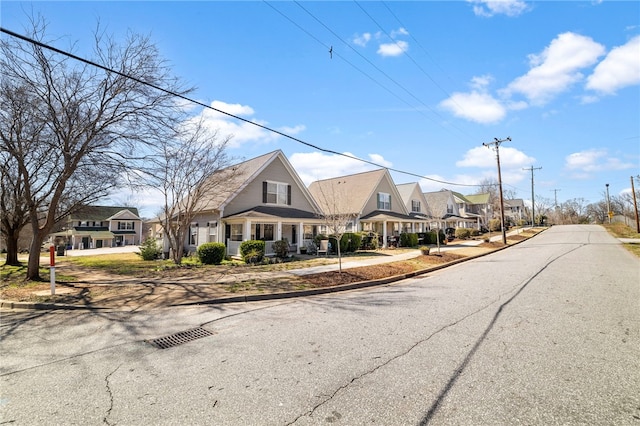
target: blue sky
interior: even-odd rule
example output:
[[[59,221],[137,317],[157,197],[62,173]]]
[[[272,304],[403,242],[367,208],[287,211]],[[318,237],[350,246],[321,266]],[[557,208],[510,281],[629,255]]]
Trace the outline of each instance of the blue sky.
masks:
[[[419,181],[425,192],[447,188],[466,194],[475,193],[481,179],[497,177],[495,153],[481,144],[510,137],[499,149],[504,186],[526,200],[531,199],[531,172],[525,169],[535,167],[535,197],[563,200],[581,198],[593,203],[603,199],[607,182],[612,196],[630,190],[630,176],[640,175],[640,2],[423,1],[227,2],[17,2],[3,0],[0,6],[2,27],[22,33],[32,11],[48,20],[48,31],[57,48],[66,49],[76,41],[75,53],[86,53],[97,22],[117,38],[124,38],[128,30],[149,35],[180,78],[198,89],[190,96],[206,104],[278,130],[315,145],[432,179],[392,173],[396,184]],[[315,150],[299,143],[208,110],[193,109],[193,114],[203,114],[211,127],[234,136],[230,155],[246,159],[281,148],[307,185],[313,180],[369,170],[369,165]],[[146,216],[154,215],[152,197],[137,200]]]

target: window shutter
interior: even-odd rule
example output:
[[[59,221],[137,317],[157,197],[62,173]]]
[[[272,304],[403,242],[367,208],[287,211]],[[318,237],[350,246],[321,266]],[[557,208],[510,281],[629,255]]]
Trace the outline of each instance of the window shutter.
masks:
[[[265,181],[263,181],[263,197],[262,201],[263,203],[267,203],[267,182]]]
[[[381,194],[379,193],[377,193],[377,209],[381,209]]]
[[[292,189],[291,185],[288,185],[287,188],[287,204],[290,205],[292,204],[291,195],[291,189]]]
[[[391,195],[389,195],[389,208],[390,212],[392,210],[391,203]]]

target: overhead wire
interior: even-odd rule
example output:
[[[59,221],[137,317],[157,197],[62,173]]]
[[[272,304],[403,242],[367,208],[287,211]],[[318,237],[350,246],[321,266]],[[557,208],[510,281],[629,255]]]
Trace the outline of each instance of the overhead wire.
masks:
[[[413,57],[407,50],[402,48],[402,46],[397,42],[395,38],[391,36],[373,16],[361,5],[359,1],[354,0],[354,2],[361,10],[378,28],[381,31],[392,41],[398,46],[404,55],[411,60],[411,61],[433,84],[437,87],[449,98],[452,96],[423,68]],[[417,40],[412,36],[413,40],[417,42]],[[401,28],[406,28],[403,24]],[[407,31],[410,36],[411,32]],[[396,20],[400,21],[396,17]]]
[[[446,122],[446,118],[441,115],[401,84],[356,49],[349,43],[347,42],[327,25],[313,14],[298,1],[294,0],[294,3],[307,13],[311,17],[328,31],[350,49],[365,61],[389,80],[399,88],[409,95],[412,98],[442,120]],[[444,126],[432,117],[425,114],[422,114],[427,118],[446,129],[450,130]],[[452,126],[463,133],[465,133],[460,129],[454,126]],[[420,110],[416,109],[417,111],[421,112]]]
[[[415,173],[402,170],[382,165],[375,162],[315,145],[280,131],[219,109],[212,106],[188,97],[188,96],[166,89],[157,85],[100,64],[66,51],[62,50],[26,36],[17,33],[0,26],[0,31],[8,35],[13,37],[73,59],[83,63],[132,80],[138,83],[202,107],[219,113],[284,137],[293,141],[322,152],[344,157],[401,174],[416,177],[438,183],[455,186],[476,187],[483,186],[476,184],[463,184],[436,179]]]

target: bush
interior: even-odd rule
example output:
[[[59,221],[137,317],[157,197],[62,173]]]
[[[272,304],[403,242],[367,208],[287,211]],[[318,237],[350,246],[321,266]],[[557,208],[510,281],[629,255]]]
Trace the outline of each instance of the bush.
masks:
[[[418,234],[414,233],[401,233],[400,236],[400,246],[403,247],[416,247],[418,244]]]
[[[264,257],[265,251],[265,242],[261,240],[248,240],[241,243],[240,248],[240,252],[243,259],[246,263],[258,263],[262,261]]]
[[[225,257],[226,252],[226,248],[224,244],[215,242],[208,242],[210,243],[205,243],[198,247],[197,252],[198,257],[201,263],[209,265],[219,265]]]
[[[459,239],[467,239],[471,236],[471,232],[470,229],[464,228],[457,228],[455,231],[455,237]]]
[[[341,238],[340,247],[341,253],[356,252],[359,248],[361,244],[362,240],[362,236],[359,234],[349,232],[344,234]]]
[[[470,232],[472,237],[476,237],[480,235],[480,230],[476,229],[472,229]]]
[[[279,241],[275,241],[272,245],[272,249],[273,249],[275,254],[277,258],[283,259],[287,258],[289,253],[289,246],[288,241],[284,240],[277,240]]]
[[[161,257],[162,249],[158,245],[156,238],[147,238],[140,247],[140,252],[136,253],[144,259],[142,260],[149,261],[155,260]]]
[[[500,231],[501,229],[501,223],[500,219],[491,219],[489,222],[489,228],[491,232]]]
[[[424,239],[425,237],[424,243],[427,244],[437,244],[437,231],[431,231],[426,233]],[[446,244],[446,238],[445,234],[443,230],[439,230],[440,240],[440,244]]]
[[[361,240],[361,244],[359,248],[362,250],[376,250],[378,247],[378,234],[367,231],[359,232],[359,235]]]

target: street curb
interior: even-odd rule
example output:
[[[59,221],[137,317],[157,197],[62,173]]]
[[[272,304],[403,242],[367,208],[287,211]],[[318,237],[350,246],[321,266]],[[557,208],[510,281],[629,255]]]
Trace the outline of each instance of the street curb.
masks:
[[[436,271],[464,262],[486,256],[517,245],[538,235],[546,230],[546,228],[530,237],[491,251],[423,269],[407,273],[375,280],[355,282],[336,286],[289,292],[238,296],[171,304],[166,307],[194,306],[203,305],[214,305],[230,303],[237,303],[274,300],[313,296],[367,288],[384,285]],[[65,310],[126,311],[123,309],[95,306],[47,303],[16,302],[0,300],[0,308],[11,309],[56,310]]]
[[[21,309],[44,310],[98,310],[113,309],[111,308],[101,307],[81,305],[51,303],[25,302],[17,302],[4,300],[0,300],[0,308],[13,309]]]

